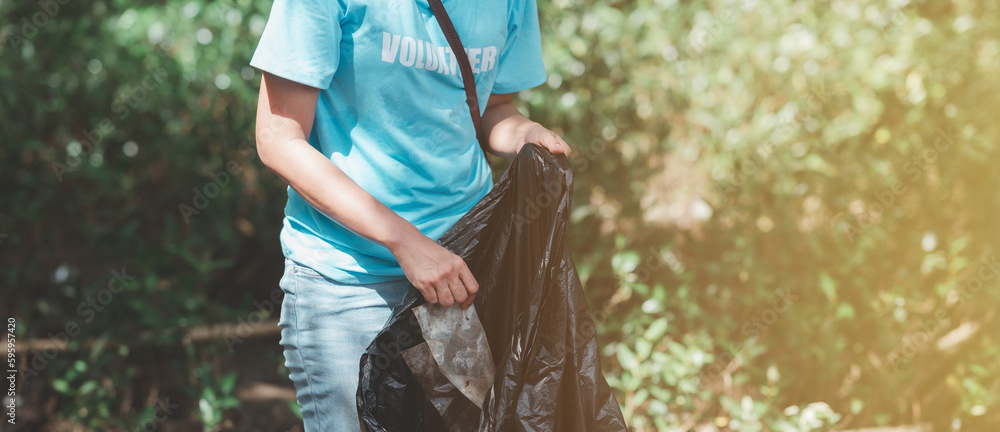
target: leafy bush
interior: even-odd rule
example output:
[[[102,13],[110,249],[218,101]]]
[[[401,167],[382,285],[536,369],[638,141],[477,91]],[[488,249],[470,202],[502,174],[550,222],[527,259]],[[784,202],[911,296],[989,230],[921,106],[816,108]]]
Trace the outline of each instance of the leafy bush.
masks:
[[[532,116],[560,126],[580,150],[576,248],[595,305],[601,305],[608,371],[635,430],[670,430],[711,422],[736,430],[813,430],[829,424],[860,425],[929,422],[939,431],[957,425],[972,431],[997,423],[995,341],[988,330],[995,322],[996,281],[992,276],[999,230],[990,220],[1000,201],[982,179],[995,178],[996,124],[990,113],[996,88],[998,40],[989,30],[997,25],[997,8],[982,2],[777,1],[715,1],[684,3],[669,0],[583,4],[555,1],[543,7],[550,84],[528,96]]]

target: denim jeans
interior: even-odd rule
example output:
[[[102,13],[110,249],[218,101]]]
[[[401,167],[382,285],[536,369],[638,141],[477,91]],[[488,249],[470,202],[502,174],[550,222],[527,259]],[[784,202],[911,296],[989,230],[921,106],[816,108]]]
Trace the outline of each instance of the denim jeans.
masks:
[[[400,304],[411,287],[407,280],[403,280],[363,285],[346,284],[327,278],[310,268],[286,259],[284,274],[279,283],[284,293],[279,322],[286,366],[296,389],[296,395],[304,422],[305,432],[358,432],[360,428],[356,405],[360,357]]]

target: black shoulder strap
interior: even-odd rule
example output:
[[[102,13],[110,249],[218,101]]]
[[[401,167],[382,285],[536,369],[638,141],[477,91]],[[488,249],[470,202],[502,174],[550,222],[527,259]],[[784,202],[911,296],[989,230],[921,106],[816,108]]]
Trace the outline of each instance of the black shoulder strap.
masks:
[[[429,5],[448,41],[454,56],[456,57],[464,84],[464,88],[467,95],[467,101],[476,131],[477,137],[484,154],[487,154],[486,140],[484,135],[474,76],[466,53],[459,37],[443,5],[440,0],[428,0]]]

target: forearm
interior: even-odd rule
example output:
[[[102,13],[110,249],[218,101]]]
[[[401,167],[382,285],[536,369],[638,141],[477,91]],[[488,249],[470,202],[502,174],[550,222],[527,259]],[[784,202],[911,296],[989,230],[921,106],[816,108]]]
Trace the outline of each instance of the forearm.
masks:
[[[422,234],[414,225],[399,216],[363,189],[323,154],[309,144],[308,138],[314,122],[319,90],[266,73],[262,77],[258,107],[256,131],[258,153],[262,162],[283,179],[314,208],[358,234],[386,247],[396,258],[405,276],[429,303],[439,303],[447,308],[458,302],[466,308],[470,307],[478,289],[478,284],[463,259]]]
[[[363,189],[332,162],[303,139],[293,138],[280,141],[258,145],[262,161],[316,209],[360,235],[393,250],[407,238],[420,233],[412,224],[399,216]]]
[[[510,158],[516,155],[525,142],[525,133],[528,128],[536,123],[528,119],[522,114],[510,102],[505,101],[488,105],[482,117],[484,132],[488,138],[488,147],[491,153],[504,157]]]

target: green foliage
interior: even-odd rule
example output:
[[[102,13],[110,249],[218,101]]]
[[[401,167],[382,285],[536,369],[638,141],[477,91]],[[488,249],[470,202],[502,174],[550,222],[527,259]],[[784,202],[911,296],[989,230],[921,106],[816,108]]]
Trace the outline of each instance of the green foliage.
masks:
[[[200,384],[193,372],[206,358],[218,365],[230,353],[223,343],[180,349],[185,328],[246,318],[253,300],[266,300],[273,287],[256,284],[255,262],[281,262],[276,242],[282,208],[264,197],[283,203],[284,186],[259,164],[253,144],[253,118],[259,75],[246,65],[266,18],[270,2],[136,2],[130,1],[60,2],[52,15],[38,3],[0,1],[0,55],[4,59],[0,71],[0,179],[5,206],[0,232],[6,233],[0,279],[5,288],[4,311],[18,317],[29,337],[42,337],[73,321],[80,326],[79,335],[68,339],[70,351],[60,355],[40,372],[27,397],[45,398],[46,381],[54,391],[65,384],[71,391],[59,398],[58,416],[94,427],[136,426],[144,419],[133,416],[155,391],[148,383],[171,375],[196,395],[194,412],[201,397],[209,401],[208,421],[232,403],[231,396]],[[87,360],[87,372],[71,377],[68,359],[79,358],[84,341],[95,339],[132,348],[125,356],[109,348]],[[132,277],[109,297],[102,297],[116,268]],[[33,32],[31,21],[38,12],[50,17]],[[120,374],[127,364],[143,369],[146,373]],[[6,287],[17,287],[20,294],[7,298]],[[27,363],[39,355],[24,356]]]
[[[240,402],[233,394],[235,386],[237,375],[235,371],[225,374],[218,382],[212,382],[216,380],[209,380],[209,384],[203,387],[198,403],[198,418],[203,424],[205,432],[209,432],[219,430],[218,427],[223,424],[223,414],[225,410],[232,408],[239,408]]]
[[[601,3],[554,0],[539,4],[549,82],[519,95],[524,113],[561,133],[575,147],[576,184],[572,248],[598,323],[604,370],[635,432],[705,427],[744,431],[807,431],[927,422],[937,429],[983,430],[1000,422],[996,249],[1000,242],[1000,195],[996,194],[997,112],[1000,9],[994,3],[968,0],[705,1],[635,0]],[[255,159],[253,124],[259,75],[247,65],[271,6],[267,0],[51,2],[0,2],[0,199],[5,205],[0,225],[1,311],[22,323],[21,340],[67,331],[69,322],[79,326],[79,334],[66,337],[67,350],[45,361],[28,396],[38,406],[53,400],[57,417],[96,429],[133,428],[160,416],[150,384],[165,376],[191,398],[186,408],[207,430],[224,427],[224,412],[235,407],[234,375],[221,372],[231,352],[223,341],[196,346],[184,341],[184,328],[246,319],[254,300],[268,300],[282,269],[277,241],[285,186]]]
[[[711,423],[735,430],[817,430],[839,422],[841,427],[926,422],[939,429],[977,430],[1000,421],[991,396],[1000,376],[990,357],[996,343],[987,328],[995,328],[996,277],[975,278],[996,253],[1000,232],[988,216],[1000,210],[1000,200],[986,178],[995,178],[997,126],[991,115],[996,90],[1000,41],[988,30],[998,25],[1000,10],[986,2],[777,1],[636,1],[595,4],[555,0],[544,4],[541,11],[550,79],[547,85],[524,94],[532,118],[558,127],[578,151],[573,160],[578,173],[574,249],[600,322],[608,375],[635,430],[667,430]],[[948,349],[937,343],[963,325],[975,328]],[[669,324],[661,340],[648,339],[653,321],[665,318]]]

